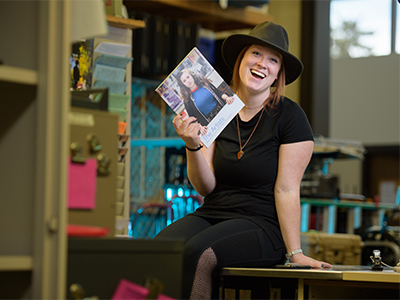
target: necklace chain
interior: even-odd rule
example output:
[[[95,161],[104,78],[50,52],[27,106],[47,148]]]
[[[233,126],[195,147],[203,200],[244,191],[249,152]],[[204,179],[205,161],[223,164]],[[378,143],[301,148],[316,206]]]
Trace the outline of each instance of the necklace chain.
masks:
[[[241,142],[240,132],[238,115],[236,115],[237,124],[238,136],[240,150],[239,151],[237,154],[237,159],[239,160],[243,157],[244,153],[243,149],[247,144],[251,138],[255,131],[261,119],[264,109],[263,109],[257,122],[254,128],[249,137],[246,141],[242,147]]]

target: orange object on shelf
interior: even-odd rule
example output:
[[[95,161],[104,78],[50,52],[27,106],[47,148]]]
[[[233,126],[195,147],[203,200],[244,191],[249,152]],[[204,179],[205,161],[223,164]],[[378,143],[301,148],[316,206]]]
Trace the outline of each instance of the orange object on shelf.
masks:
[[[109,229],[106,227],[89,226],[83,225],[68,224],[67,227],[67,235],[71,237],[102,237],[106,236],[109,232]]]

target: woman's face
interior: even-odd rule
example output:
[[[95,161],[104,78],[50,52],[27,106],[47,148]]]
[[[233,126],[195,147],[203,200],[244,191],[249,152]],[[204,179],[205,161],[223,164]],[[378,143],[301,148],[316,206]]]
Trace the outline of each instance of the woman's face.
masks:
[[[189,72],[185,71],[186,72],[183,72],[180,78],[181,82],[192,91],[197,87],[192,76]]]
[[[252,45],[245,53],[239,68],[239,76],[243,87],[252,93],[269,93],[271,86],[278,76],[282,62],[282,57],[278,52],[270,48],[258,45]]]

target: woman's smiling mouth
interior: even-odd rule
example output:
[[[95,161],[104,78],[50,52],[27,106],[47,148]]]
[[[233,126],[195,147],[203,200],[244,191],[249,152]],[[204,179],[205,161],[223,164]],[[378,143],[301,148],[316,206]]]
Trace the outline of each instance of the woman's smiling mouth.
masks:
[[[252,75],[258,78],[264,79],[266,76],[265,74],[253,69],[252,69],[249,71],[253,74]]]

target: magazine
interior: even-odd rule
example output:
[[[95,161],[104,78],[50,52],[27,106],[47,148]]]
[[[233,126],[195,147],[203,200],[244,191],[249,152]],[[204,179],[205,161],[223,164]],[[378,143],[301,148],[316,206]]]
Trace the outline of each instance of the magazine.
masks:
[[[93,67],[93,49],[94,39],[88,39],[77,42],[72,44],[72,51],[71,55],[69,59],[70,69],[70,90],[74,91],[77,90],[86,90],[92,87],[93,73],[92,75]]]
[[[242,108],[244,104],[212,66],[195,46],[188,54],[155,90],[176,114],[181,114],[185,119],[193,115],[202,126],[200,133],[202,143],[205,147],[209,147],[216,138]]]

